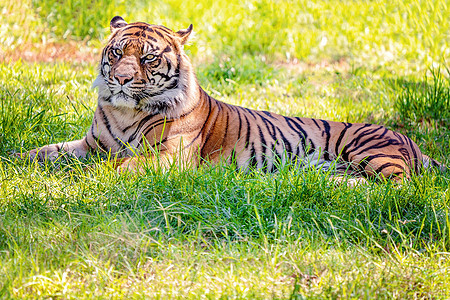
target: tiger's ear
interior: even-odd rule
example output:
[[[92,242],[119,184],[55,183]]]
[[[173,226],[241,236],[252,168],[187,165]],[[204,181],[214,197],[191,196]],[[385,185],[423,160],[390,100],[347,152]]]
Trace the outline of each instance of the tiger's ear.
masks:
[[[183,45],[187,42],[188,38],[192,31],[193,27],[192,23],[187,29],[180,30],[176,32],[176,34],[180,39],[181,45]]]
[[[124,27],[129,24],[120,16],[115,16],[115,18],[114,16],[110,22],[110,26],[111,34],[120,28]]]

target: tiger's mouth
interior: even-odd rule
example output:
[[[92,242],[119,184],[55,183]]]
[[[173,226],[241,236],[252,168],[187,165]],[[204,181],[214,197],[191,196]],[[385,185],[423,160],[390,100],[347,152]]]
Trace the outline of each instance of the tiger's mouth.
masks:
[[[128,96],[126,97],[130,97],[132,96],[126,93],[122,90],[118,92],[113,96],[124,96],[122,97]]]
[[[136,108],[137,101],[136,98],[129,94],[123,91],[118,91],[120,92],[112,93],[112,94],[110,98],[110,101],[114,106],[121,107]]]
[[[122,90],[118,92],[114,94],[113,93],[113,97],[124,100],[133,100],[136,98],[131,95]]]
[[[112,93],[112,98],[113,98],[120,99],[118,98],[124,99],[128,98],[126,94],[122,91],[118,91],[120,92]]]

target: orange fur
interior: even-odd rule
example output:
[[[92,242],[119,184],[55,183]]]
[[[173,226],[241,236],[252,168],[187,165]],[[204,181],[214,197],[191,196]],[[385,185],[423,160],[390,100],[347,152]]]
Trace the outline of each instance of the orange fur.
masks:
[[[304,118],[288,117],[268,112],[252,110],[227,104],[213,99],[199,86],[192,66],[183,49],[193,27],[175,32],[162,26],[145,24],[141,22],[128,24],[120,17],[115,17],[111,22],[112,35],[103,52],[99,75],[94,84],[99,88],[98,104],[90,130],[82,140],[46,146],[29,152],[31,156],[37,156],[42,159],[55,157],[61,150],[81,157],[94,150],[108,151],[125,158],[117,162],[120,170],[141,169],[145,161],[152,161],[154,154],[142,150],[147,147],[157,152],[166,167],[173,163],[189,162],[189,167],[195,167],[205,161],[216,163],[224,159],[242,169],[254,167],[269,171],[275,170],[280,162],[294,161],[301,167],[312,165],[328,168],[335,162],[337,172],[394,179],[399,180],[419,171],[425,161],[430,162],[429,158],[423,156],[417,145],[407,137],[378,125],[346,123]]]

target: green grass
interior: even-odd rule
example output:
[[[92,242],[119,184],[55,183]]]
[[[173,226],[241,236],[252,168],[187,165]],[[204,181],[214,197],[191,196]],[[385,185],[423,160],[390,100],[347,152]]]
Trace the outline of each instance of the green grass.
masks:
[[[253,297],[288,296],[298,283],[300,295],[324,297],[378,294],[388,296],[397,293],[399,298],[408,298],[414,295],[446,295],[447,272],[450,267],[446,258],[450,234],[448,214],[448,178],[431,173],[397,189],[388,184],[349,189],[344,186],[336,188],[327,180],[326,174],[286,168],[275,174],[242,174],[223,167],[196,171],[160,173],[149,172],[144,176],[128,177],[119,175],[99,163],[91,173],[83,171],[83,164],[73,162],[67,165],[59,163],[57,167],[16,161],[2,164],[2,224],[0,230],[2,248],[0,274],[7,295],[18,297],[34,295],[77,297],[81,295],[88,297],[92,293],[104,296],[151,295],[196,295]]]
[[[0,7],[4,13],[1,17],[2,25],[0,32],[0,51],[6,52],[19,48],[24,41],[27,49],[33,46],[28,43],[56,41],[63,42],[68,38],[87,41],[96,49],[109,32],[109,20],[115,15],[121,15],[130,22],[141,21],[156,24],[163,24],[175,30],[186,28],[192,23],[197,37],[188,50],[199,61],[216,57],[240,58],[244,54],[265,56],[267,60],[303,60],[314,62],[325,60],[337,61],[348,58],[354,66],[386,71],[398,76],[422,73],[427,67],[448,61],[450,55],[448,30],[450,23],[447,17],[450,13],[450,5],[444,0],[419,1],[415,0],[371,1],[367,0],[349,1],[276,1],[272,0],[254,1],[242,1],[232,0],[225,2],[204,0],[193,3],[172,0],[162,1],[136,1],[129,3],[120,0],[103,1],[74,0],[62,2],[55,0],[23,0],[19,1],[1,0]],[[22,31],[23,27],[33,29]]]
[[[206,167],[196,170],[162,172],[150,170],[143,176],[119,175],[100,157],[94,156],[81,161],[62,158],[57,163],[40,163],[18,160],[12,153],[55,142],[80,138],[90,126],[97,93],[89,88],[96,75],[96,64],[85,62],[32,63],[17,61],[2,61],[0,67],[0,298],[167,298],[330,299],[346,298],[445,299],[450,297],[450,191],[450,174],[432,170],[400,186],[374,182],[354,188],[333,185],[325,172],[299,170],[287,165],[275,174],[239,173],[226,166]],[[321,1],[311,2],[229,1],[199,1],[188,5],[177,1],[125,3],[76,1],[65,7],[52,0],[7,2],[0,0],[2,24],[0,31],[0,52],[9,53],[47,42],[66,43],[65,38],[97,51],[108,31],[108,21],[114,14],[122,14],[129,21],[142,20],[180,29],[193,22],[197,36],[186,49],[194,61],[200,83],[215,98],[229,103],[291,115],[354,122],[378,123],[407,134],[417,142],[423,152],[449,165],[450,134],[449,123],[450,84],[444,59],[449,59],[448,6],[445,1]],[[319,46],[325,35],[328,44]]]
[[[105,26],[111,19],[111,15],[114,15],[115,11],[123,11],[126,6],[124,1],[113,1],[71,0],[62,2],[57,0],[31,0],[32,7],[45,22],[48,26],[52,35],[57,38],[62,38],[70,37],[78,39],[84,39],[88,36],[88,40],[92,36],[99,38],[104,38],[106,33]],[[95,10],[95,14],[91,13]]]
[[[450,125],[450,97],[449,80],[448,75],[450,75],[447,68],[445,76],[441,73],[439,69],[435,70],[432,69],[430,78],[426,75],[423,81],[417,82],[398,82],[403,86],[403,90],[395,103],[395,107],[405,124],[416,124],[422,122],[430,122],[433,120],[440,120],[441,126],[447,129]]]

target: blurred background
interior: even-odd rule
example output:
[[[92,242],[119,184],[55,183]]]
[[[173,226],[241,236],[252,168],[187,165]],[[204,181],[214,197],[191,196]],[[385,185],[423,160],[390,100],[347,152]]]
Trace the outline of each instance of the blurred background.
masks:
[[[0,36],[0,53],[4,60],[13,59],[40,60],[67,59],[71,51],[77,60],[98,58],[98,53],[109,33],[109,20],[116,15],[121,15],[129,22],[140,21],[164,25],[174,30],[185,28],[192,22],[196,36],[188,49],[191,56],[197,62],[211,61],[218,57],[227,57],[231,59],[245,55],[257,56],[269,62],[345,62],[351,65],[386,69],[395,73],[407,74],[418,72],[447,60],[450,54],[450,41],[449,22],[450,8],[448,0],[413,0],[343,1],[331,0],[307,1],[303,0],[287,1],[257,0],[244,1],[240,0],[216,1],[209,0],[193,1],[165,0],[161,1],[83,0],[0,0],[1,15]],[[56,49],[42,49],[50,46]]]

